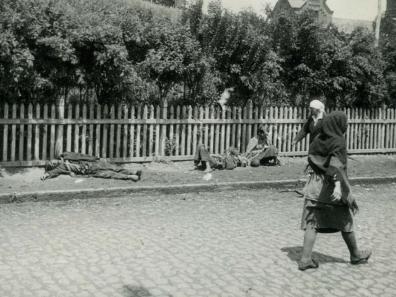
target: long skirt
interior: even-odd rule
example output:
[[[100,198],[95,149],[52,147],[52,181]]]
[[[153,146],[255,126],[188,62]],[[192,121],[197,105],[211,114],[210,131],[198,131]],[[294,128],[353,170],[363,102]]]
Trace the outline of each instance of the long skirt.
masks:
[[[317,232],[324,233],[329,233],[342,231],[343,232],[353,232],[353,216],[348,206],[344,204],[335,204],[320,202],[320,195],[328,195],[331,193],[323,193],[326,191],[322,191],[322,188],[327,189],[332,188],[325,184],[329,182],[327,179],[317,175],[315,173],[311,173],[304,189],[304,193],[305,199],[303,209],[301,224],[301,229],[304,230],[310,225],[311,227],[315,228]]]

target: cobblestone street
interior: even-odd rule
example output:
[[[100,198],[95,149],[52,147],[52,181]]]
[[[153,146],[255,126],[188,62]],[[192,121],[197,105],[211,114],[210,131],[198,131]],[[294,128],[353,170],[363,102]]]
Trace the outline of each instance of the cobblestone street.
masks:
[[[202,297],[305,296],[396,296],[396,235],[393,229],[396,224],[396,208],[395,185],[379,186],[373,187],[353,187],[361,210],[356,218],[355,229],[360,247],[373,248],[373,255],[368,265],[353,266],[349,264],[349,254],[340,234],[319,234],[314,255],[320,264],[319,269],[299,272],[296,261],[300,255],[303,233],[299,228],[303,200],[292,193],[280,193],[276,191],[235,191],[211,193],[152,196],[120,197],[109,199],[77,200],[66,202],[44,202],[0,205],[0,296],[9,297],[58,297],[75,296],[116,297],[181,296]]]

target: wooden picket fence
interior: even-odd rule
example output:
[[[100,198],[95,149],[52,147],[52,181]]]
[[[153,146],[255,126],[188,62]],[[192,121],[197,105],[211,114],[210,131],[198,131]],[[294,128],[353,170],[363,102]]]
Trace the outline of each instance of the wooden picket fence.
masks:
[[[256,107],[249,103],[245,108],[235,107],[223,109],[213,106],[196,107],[186,106],[169,106],[165,103],[161,106],[134,106],[68,105],[64,107],[58,107],[54,105],[0,105],[0,166],[35,166],[44,164],[46,160],[54,159],[58,150],[84,153],[109,159],[115,162],[136,162],[149,161],[166,156],[172,160],[192,160],[197,142],[205,144],[211,153],[221,153],[230,147],[235,147],[243,153],[250,138],[256,135],[258,124],[264,124],[267,128],[271,142],[279,148],[281,156],[298,156],[307,154],[309,139],[305,139],[296,146],[292,147],[292,140],[301,128],[308,115],[308,109],[297,107]],[[396,153],[396,109],[345,109],[349,119],[349,128],[346,136],[350,153]]]

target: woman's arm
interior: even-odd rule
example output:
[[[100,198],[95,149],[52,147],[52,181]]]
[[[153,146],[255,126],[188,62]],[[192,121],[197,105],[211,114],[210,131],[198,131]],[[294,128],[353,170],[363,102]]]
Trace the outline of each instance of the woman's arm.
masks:
[[[304,138],[306,137],[309,132],[309,127],[311,119],[310,117],[304,124],[302,128],[298,133],[294,139],[293,141],[293,145],[295,145]]]
[[[253,150],[255,149],[258,143],[258,139],[255,137],[253,137],[249,142],[247,147],[246,150],[245,154],[247,155],[248,154]]]

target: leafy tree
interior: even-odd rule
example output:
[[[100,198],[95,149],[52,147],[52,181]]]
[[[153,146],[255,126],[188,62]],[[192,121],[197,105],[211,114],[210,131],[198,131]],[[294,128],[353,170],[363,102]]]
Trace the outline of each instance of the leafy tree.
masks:
[[[317,23],[310,13],[306,13],[299,16],[282,15],[273,22],[273,45],[274,49],[283,60],[282,66],[283,70],[283,80],[291,98],[295,98],[294,104],[307,104],[311,96],[325,96],[328,106],[360,106],[365,107],[378,105],[384,100],[386,93],[383,81],[383,65],[379,51],[374,48],[373,35],[359,28],[349,35],[341,34],[335,27],[323,28],[321,24]]]
[[[386,80],[389,99],[389,103],[396,107],[396,22],[388,16],[383,19],[382,26],[381,35],[381,39],[380,45],[385,63],[384,75]]]

